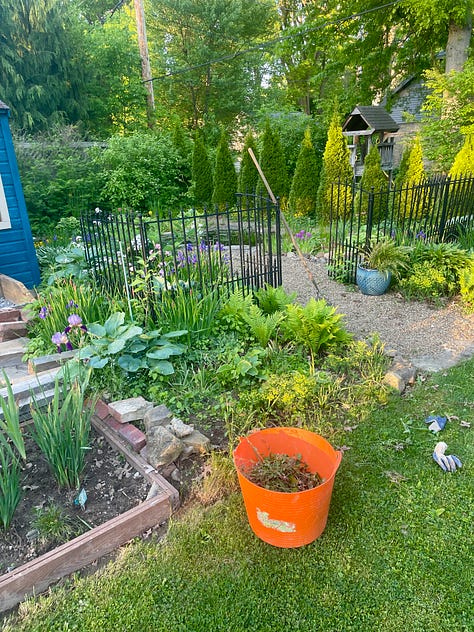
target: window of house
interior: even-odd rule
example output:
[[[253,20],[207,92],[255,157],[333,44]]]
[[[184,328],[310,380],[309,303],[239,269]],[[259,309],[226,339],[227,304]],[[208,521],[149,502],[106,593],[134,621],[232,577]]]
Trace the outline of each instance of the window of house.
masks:
[[[7,204],[3,184],[2,179],[0,174],[0,230],[7,229],[11,228],[11,224]]]

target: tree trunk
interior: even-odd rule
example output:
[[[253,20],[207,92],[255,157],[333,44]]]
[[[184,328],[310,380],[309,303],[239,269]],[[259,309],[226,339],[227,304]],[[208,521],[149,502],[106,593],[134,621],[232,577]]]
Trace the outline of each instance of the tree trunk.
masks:
[[[154,121],[154,112],[155,108],[154,91],[149,57],[148,44],[146,32],[145,15],[143,0],[134,0],[138,39],[142,69],[142,78],[147,91],[147,111],[148,127],[153,127]]]
[[[449,28],[448,39],[446,49],[446,56],[445,71],[447,75],[452,70],[461,72],[468,57],[468,53],[472,31],[472,10],[468,9],[466,16],[466,21],[461,25],[451,21]]]

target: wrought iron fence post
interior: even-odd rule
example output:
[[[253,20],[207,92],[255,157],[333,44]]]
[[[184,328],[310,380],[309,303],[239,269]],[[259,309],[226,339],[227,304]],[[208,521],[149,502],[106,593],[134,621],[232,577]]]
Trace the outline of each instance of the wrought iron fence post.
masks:
[[[370,246],[372,235],[373,222],[374,206],[374,189],[372,186],[368,194],[368,200],[367,223],[366,233],[365,246],[367,250]]]

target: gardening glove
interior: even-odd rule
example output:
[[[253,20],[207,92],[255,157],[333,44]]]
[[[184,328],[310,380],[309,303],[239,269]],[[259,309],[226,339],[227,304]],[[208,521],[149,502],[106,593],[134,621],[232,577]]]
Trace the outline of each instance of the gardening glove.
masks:
[[[454,455],[445,455],[445,451],[447,448],[447,444],[444,442],[438,442],[436,445],[432,456],[435,462],[446,472],[454,472],[457,468],[461,468],[462,464],[458,457]]]
[[[430,416],[425,419],[425,423],[429,424],[428,429],[435,434],[444,429],[447,421],[447,417],[435,416]]]

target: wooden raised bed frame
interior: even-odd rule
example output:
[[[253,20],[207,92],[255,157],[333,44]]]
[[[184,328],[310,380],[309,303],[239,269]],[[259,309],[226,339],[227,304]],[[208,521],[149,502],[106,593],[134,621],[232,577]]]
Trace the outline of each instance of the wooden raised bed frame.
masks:
[[[147,530],[168,519],[179,504],[179,495],[177,490],[160,475],[139,455],[135,453],[95,414],[91,420],[94,427],[112,446],[122,453],[129,463],[155,487],[156,494],[128,511],[80,536],[25,564],[0,577],[0,613],[13,608],[27,596],[41,593],[58,580],[82,568]]]

